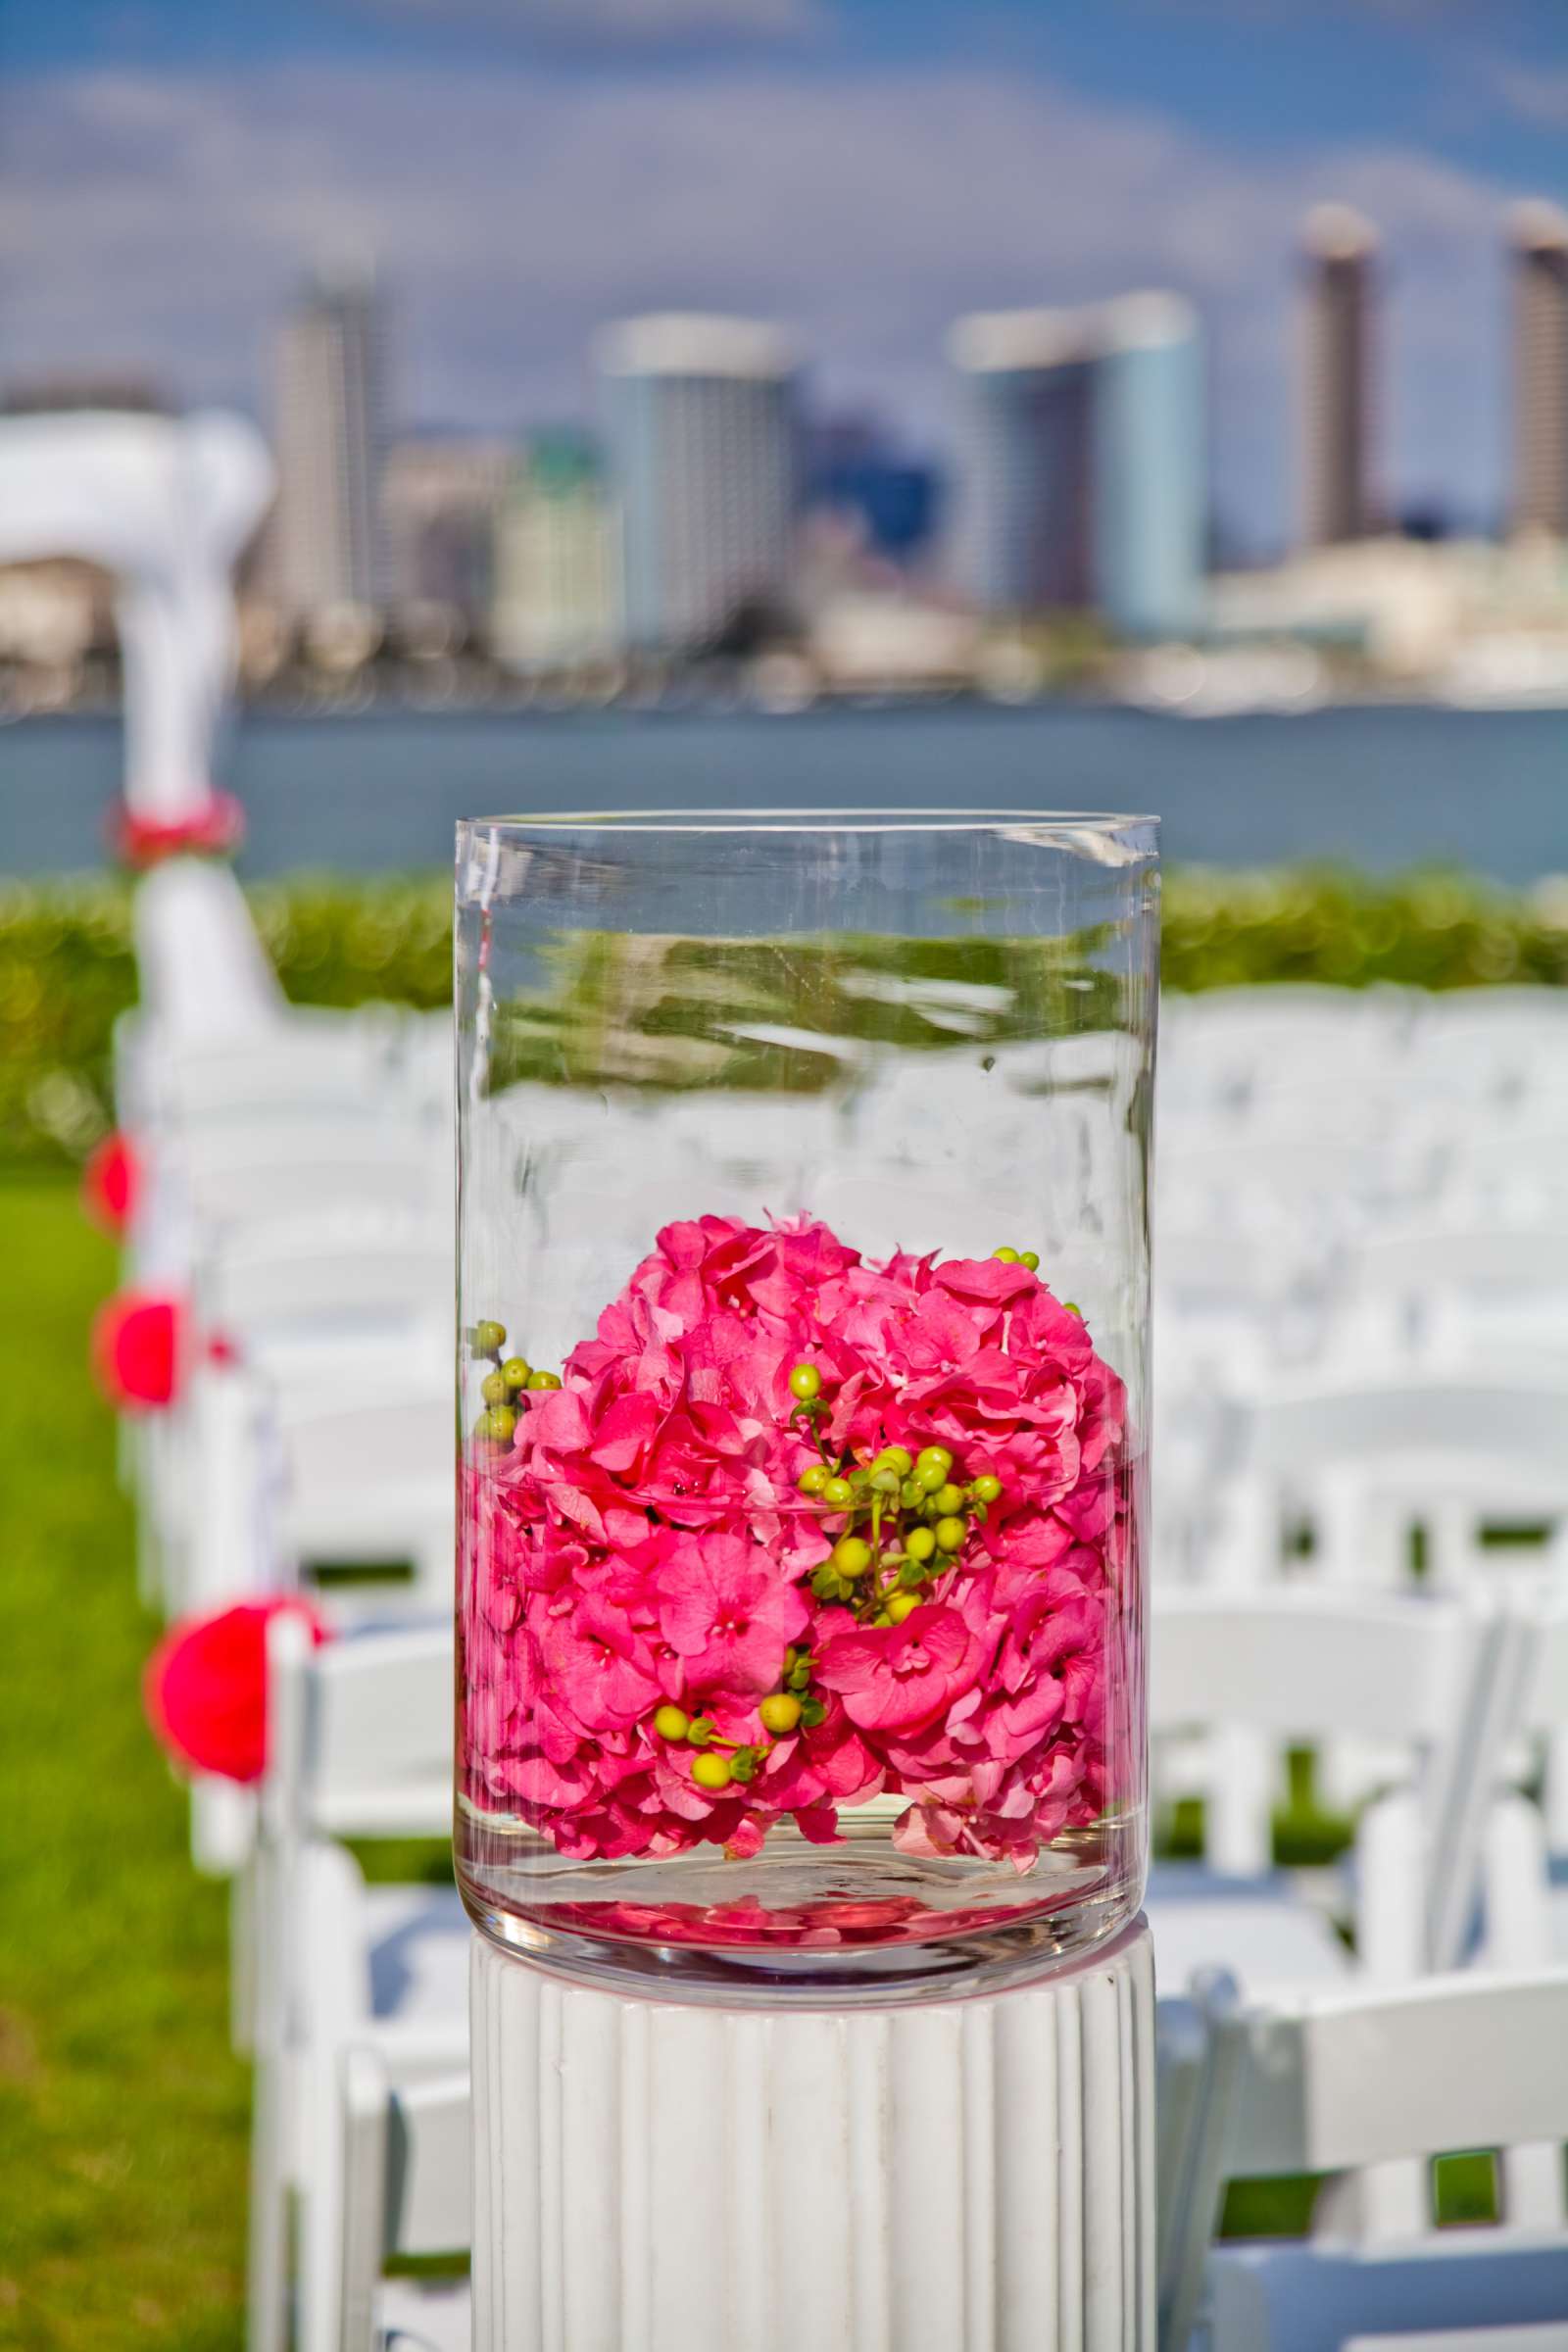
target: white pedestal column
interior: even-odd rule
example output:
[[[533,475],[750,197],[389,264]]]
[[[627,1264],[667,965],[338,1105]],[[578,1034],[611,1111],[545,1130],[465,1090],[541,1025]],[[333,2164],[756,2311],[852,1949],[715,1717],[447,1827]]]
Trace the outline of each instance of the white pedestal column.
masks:
[[[1141,1920],[1108,1945],[994,1996],[853,2010],[692,2006],[578,1987],[475,1938],[471,1974],[474,2120],[474,2352],[1152,2352],[1154,2338],[1153,1983],[1150,1935]]]

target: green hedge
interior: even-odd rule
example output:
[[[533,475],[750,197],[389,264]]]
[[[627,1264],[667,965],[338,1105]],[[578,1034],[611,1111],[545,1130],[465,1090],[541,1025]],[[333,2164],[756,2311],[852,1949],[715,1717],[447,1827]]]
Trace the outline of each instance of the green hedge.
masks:
[[[1568,886],[1558,882],[1519,896],[1449,874],[1418,875],[1386,882],[1325,870],[1257,874],[1187,869],[1166,878],[1163,968],[1166,985],[1185,990],[1267,981],[1392,982],[1435,988],[1512,982],[1568,982]],[[43,1164],[80,1157],[109,1122],[109,1040],[115,1018],[135,997],[127,885],[107,880],[0,885],[0,1164]],[[248,895],[288,995],[300,1003],[344,1006],[381,998],[435,1008],[450,996],[450,886],[444,876],[402,880],[298,880],[255,886]]]

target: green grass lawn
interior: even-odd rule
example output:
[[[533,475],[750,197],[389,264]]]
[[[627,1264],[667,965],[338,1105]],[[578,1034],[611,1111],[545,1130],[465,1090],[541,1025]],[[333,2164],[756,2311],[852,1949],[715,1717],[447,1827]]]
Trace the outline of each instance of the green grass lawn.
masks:
[[[227,2045],[226,1896],[194,1876],[188,1856],[185,1803],[143,1727],[137,1685],[158,1627],[135,1600],[131,1515],[114,1481],[114,1423],[86,1378],[90,1312],[116,1281],[115,1251],[85,1229],[69,1180],[0,1182],[0,2344],[37,2352],[228,2352],[240,2343],[248,2082]]]

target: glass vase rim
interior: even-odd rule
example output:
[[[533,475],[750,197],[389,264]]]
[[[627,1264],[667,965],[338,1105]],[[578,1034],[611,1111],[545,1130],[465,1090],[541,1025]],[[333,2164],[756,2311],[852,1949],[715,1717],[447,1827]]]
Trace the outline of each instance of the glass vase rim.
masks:
[[[1022,825],[1073,831],[1110,839],[1145,831],[1157,838],[1162,819],[1152,812],[989,807],[977,809],[910,805],[890,808],[848,804],[842,807],[717,809],[673,807],[620,810],[553,810],[473,816],[458,819],[457,835],[586,832],[734,835],[856,833],[987,833]]]

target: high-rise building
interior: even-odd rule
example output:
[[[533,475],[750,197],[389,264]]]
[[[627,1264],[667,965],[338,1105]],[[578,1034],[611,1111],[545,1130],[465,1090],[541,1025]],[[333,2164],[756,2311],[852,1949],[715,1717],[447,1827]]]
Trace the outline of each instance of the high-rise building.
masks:
[[[379,504],[380,478],[386,444],[384,322],[378,290],[368,270],[319,276],[282,325],[277,346],[275,440],[279,486],[272,525],[270,576],[274,597],[288,619],[299,622],[342,606],[380,609],[390,590]]]
[[[391,601],[398,606],[440,606],[470,627],[487,616],[492,595],[494,536],[513,467],[513,449],[505,440],[423,433],[391,445],[381,470],[378,497]]]
[[[1195,629],[1201,616],[1208,497],[1203,357],[1196,314],[1185,300],[1168,292],[1134,294],[1106,306],[1101,314],[1094,428],[1094,538],[1097,603],[1120,634],[1137,639],[1178,635]]]
[[[1300,452],[1299,532],[1306,546],[1327,546],[1364,539],[1376,527],[1371,475],[1373,386],[1373,306],[1376,292],[1377,239],[1370,222],[1347,205],[1325,204],[1311,210],[1303,228],[1299,368]]]
[[[503,501],[496,528],[491,637],[496,657],[517,670],[551,670],[602,661],[613,652],[619,638],[615,516],[608,499],[597,452],[584,436],[567,430],[535,435],[523,460],[514,468]]]
[[[1148,292],[1077,312],[1045,310],[976,316],[957,322],[951,352],[966,382],[966,458],[960,530],[969,589],[981,609],[1002,614],[1095,610],[1121,636],[1182,635],[1196,626],[1200,615],[1206,501],[1206,461],[1200,333],[1191,306],[1175,294]]]
[[[1516,530],[1568,538],[1568,215],[1554,205],[1534,201],[1516,206],[1509,222],[1513,257],[1513,391],[1514,428],[1512,520]]]
[[[777,611],[789,597],[797,505],[796,365],[783,337],[769,325],[726,318],[668,315],[636,318],[606,329],[599,346],[612,480],[621,521],[623,613],[627,642],[637,650],[681,650],[711,642],[745,612]]]

